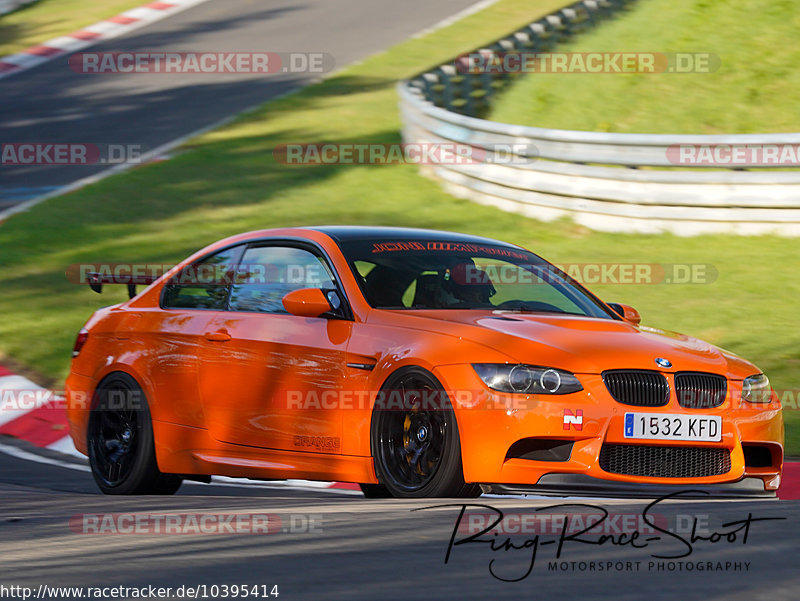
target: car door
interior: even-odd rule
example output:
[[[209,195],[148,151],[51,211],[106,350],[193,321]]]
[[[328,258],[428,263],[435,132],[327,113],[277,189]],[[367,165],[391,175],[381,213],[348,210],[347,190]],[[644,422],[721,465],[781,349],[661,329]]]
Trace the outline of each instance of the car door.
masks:
[[[139,313],[137,330],[141,332],[143,348],[148,349],[147,371],[153,393],[158,399],[159,419],[200,428],[204,423],[202,408],[199,402],[198,377],[199,359],[207,341],[205,337],[215,316],[226,309],[228,288],[233,268],[238,264],[244,245],[225,249],[201,259],[186,267],[171,278],[164,288],[159,308]],[[128,343],[134,349],[135,340]]]
[[[337,397],[345,381],[347,343],[352,325],[344,313],[312,318],[291,315],[283,308],[282,299],[289,291],[304,288],[338,289],[334,274],[323,254],[313,247],[295,242],[252,244],[244,251],[231,292],[227,312],[216,316],[210,326],[200,365],[200,389],[208,431],[218,441],[265,448],[341,454],[342,419]]]

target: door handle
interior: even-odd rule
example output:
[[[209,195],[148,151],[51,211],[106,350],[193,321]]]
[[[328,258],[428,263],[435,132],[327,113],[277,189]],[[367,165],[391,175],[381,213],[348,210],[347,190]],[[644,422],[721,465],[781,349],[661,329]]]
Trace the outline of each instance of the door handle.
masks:
[[[204,336],[208,340],[214,342],[225,342],[231,340],[231,335],[224,331],[217,331],[215,332],[206,332]]]

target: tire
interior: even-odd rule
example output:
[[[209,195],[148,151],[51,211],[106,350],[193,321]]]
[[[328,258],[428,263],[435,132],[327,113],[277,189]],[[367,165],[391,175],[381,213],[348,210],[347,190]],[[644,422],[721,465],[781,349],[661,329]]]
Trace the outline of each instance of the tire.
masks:
[[[146,494],[167,495],[174,494],[183,482],[180,476],[159,472],[156,461],[151,416],[145,395],[138,383],[128,374],[116,373],[107,377],[96,390],[87,428],[87,447],[92,474],[99,488],[106,495],[139,495]]]
[[[464,483],[459,434],[455,414],[443,388],[433,375],[422,368],[402,368],[388,379],[373,413],[371,431],[371,444],[376,473],[380,483],[390,496],[404,498],[447,497],[472,497],[480,495],[480,485]]]

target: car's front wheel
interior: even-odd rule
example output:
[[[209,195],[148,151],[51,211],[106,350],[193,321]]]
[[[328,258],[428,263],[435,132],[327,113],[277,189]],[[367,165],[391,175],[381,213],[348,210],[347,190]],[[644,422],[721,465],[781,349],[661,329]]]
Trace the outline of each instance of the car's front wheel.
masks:
[[[88,422],[87,441],[89,461],[93,477],[101,491],[106,494],[126,495],[145,494],[174,494],[180,487],[182,480],[178,475],[160,473],[156,461],[152,423],[148,404],[142,389],[132,377],[123,373],[115,373],[104,380],[96,391]]]
[[[479,485],[464,483],[459,434],[454,411],[441,385],[432,374],[420,368],[406,368],[391,376],[384,387],[373,414],[371,440],[376,472],[381,485],[391,496],[411,498],[428,497],[471,497],[480,495]]]

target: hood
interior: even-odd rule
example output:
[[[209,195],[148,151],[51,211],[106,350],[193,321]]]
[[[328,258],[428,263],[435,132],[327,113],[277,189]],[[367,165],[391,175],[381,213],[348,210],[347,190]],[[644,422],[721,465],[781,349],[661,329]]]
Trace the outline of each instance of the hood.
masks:
[[[542,314],[461,310],[442,310],[438,311],[397,311],[395,315],[406,315],[405,325],[452,335],[488,346],[507,355],[517,362],[568,369],[574,373],[597,374],[610,369],[644,369],[670,372],[685,371],[701,371],[721,374],[733,379],[740,379],[759,372],[753,364],[699,339],[673,332],[642,326],[635,326],[625,321],[560,314]],[[656,358],[665,358],[673,366],[664,370],[655,363]]]

